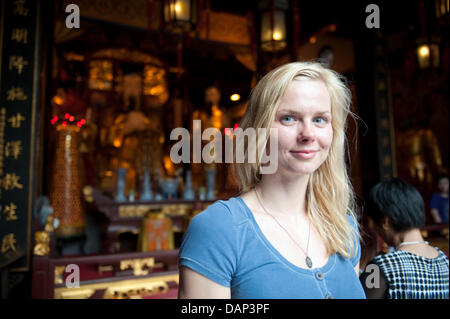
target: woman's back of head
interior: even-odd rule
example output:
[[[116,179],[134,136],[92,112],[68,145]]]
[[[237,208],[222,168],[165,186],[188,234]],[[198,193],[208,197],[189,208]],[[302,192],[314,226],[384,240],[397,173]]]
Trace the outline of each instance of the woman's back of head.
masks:
[[[365,212],[380,226],[386,216],[391,220],[393,229],[397,232],[401,232],[424,227],[425,225],[424,202],[422,197],[418,190],[412,185],[401,179],[395,178],[376,184],[370,191]]]

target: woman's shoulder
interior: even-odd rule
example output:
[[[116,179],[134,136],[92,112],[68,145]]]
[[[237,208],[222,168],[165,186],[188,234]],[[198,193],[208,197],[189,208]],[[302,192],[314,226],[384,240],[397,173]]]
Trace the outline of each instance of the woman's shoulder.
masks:
[[[443,263],[447,264],[447,268],[449,264],[449,259],[447,253],[445,252],[440,248],[436,246],[431,246],[438,252],[438,256],[435,258],[434,259],[436,262]]]
[[[433,200],[436,201],[440,201],[438,200],[444,201],[449,199],[449,197],[445,197],[440,194],[441,193],[436,192],[432,194],[430,200],[433,201]]]
[[[404,257],[401,256],[398,251],[391,251],[386,253],[382,253],[374,257],[372,261],[369,263],[377,265],[382,272],[387,275],[393,272],[403,271],[403,267],[405,262]]]
[[[397,265],[411,264],[415,264],[417,263],[422,264],[437,263],[448,262],[448,258],[444,252],[437,247],[432,247],[438,252],[437,257],[429,258],[412,253],[407,251],[397,250],[377,255],[372,261],[380,266],[395,267],[400,267]]]
[[[346,216],[347,218],[347,220],[355,231],[359,232],[359,225],[358,216],[357,216],[354,214],[347,212]]]
[[[398,251],[393,250],[385,253],[380,253],[376,256],[374,257],[373,261],[377,263],[384,263],[388,260],[394,259],[398,259],[398,255],[399,255]]]
[[[204,210],[192,218],[191,223],[198,224],[207,224],[209,228],[216,226],[221,228],[233,226],[236,226],[248,220],[247,214],[245,212],[245,208],[240,201],[239,197],[232,197],[226,200],[218,200],[211,204]]]

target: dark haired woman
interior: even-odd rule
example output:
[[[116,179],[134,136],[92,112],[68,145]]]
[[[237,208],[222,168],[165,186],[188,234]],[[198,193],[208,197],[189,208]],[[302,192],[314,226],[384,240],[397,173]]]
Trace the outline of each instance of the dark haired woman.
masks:
[[[430,246],[423,238],[420,229],[425,226],[424,202],[419,192],[411,185],[399,178],[377,184],[371,189],[366,207],[366,212],[374,222],[376,230],[387,244],[396,248],[394,251],[376,257],[366,267],[365,272],[361,275],[360,279],[366,293],[367,298],[410,299],[440,299],[449,298],[449,262],[447,256],[438,248]]]

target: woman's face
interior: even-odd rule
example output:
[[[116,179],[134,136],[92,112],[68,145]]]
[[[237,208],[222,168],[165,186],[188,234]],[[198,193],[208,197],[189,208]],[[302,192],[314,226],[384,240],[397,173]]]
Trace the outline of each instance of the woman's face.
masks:
[[[333,132],[331,122],[332,117],[331,110],[331,100],[327,89],[324,83],[319,80],[311,80],[295,80],[290,83],[277,111],[272,127],[278,129],[278,169],[292,174],[309,175],[313,173],[327,158],[333,137]]]
[[[439,188],[440,193],[448,193],[449,191],[449,179],[446,177],[439,179],[438,186],[438,190]]]

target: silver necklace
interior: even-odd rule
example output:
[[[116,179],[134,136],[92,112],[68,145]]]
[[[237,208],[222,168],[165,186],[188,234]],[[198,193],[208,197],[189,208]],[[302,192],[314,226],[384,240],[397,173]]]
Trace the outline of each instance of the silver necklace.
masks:
[[[401,247],[406,245],[410,245],[421,244],[423,243],[428,245],[430,243],[427,241],[412,241],[410,242],[404,242],[400,243],[397,247],[396,245],[396,250],[397,250]]]
[[[312,261],[308,254],[309,246],[310,235],[311,225],[311,219],[309,222],[308,239],[306,253],[305,251],[298,242],[294,239],[283,225],[270,213],[269,212],[263,204],[258,192],[255,186],[255,192],[257,196],[259,202],[261,206],[268,215],[273,218],[278,225],[282,228],[291,239],[301,250],[304,254],[306,258],[305,257],[305,262],[308,267],[308,268],[312,268]]]

